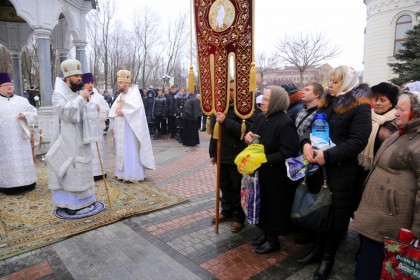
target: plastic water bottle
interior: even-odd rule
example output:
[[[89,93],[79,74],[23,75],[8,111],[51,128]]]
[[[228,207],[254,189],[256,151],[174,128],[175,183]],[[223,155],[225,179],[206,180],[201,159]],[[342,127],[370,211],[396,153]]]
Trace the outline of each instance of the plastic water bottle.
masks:
[[[316,143],[319,144],[314,146],[322,145],[328,145],[329,143],[329,126],[326,120],[326,114],[322,113],[318,113],[316,114],[315,115],[315,120],[313,124],[312,125],[312,136],[319,138],[320,143]]]

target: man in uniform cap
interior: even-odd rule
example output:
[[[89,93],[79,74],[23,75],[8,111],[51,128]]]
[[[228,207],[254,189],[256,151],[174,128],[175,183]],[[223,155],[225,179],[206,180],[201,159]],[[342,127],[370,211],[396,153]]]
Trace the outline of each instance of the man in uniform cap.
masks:
[[[64,78],[56,78],[52,101],[54,112],[51,140],[51,145],[46,157],[49,169],[48,176],[48,186],[52,193],[53,205],[58,208],[63,208],[64,212],[70,215],[75,215],[79,213],[85,213],[92,209],[96,200],[95,187],[92,171],[92,158],[91,143],[87,143],[83,140],[85,135],[84,126],[86,122],[87,107],[91,106],[88,102],[90,95],[89,90],[83,90],[81,66],[80,61],[73,59],[64,60],[60,65]],[[55,157],[55,151],[59,151],[66,156],[61,156]]]
[[[126,182],[141,181],[145,179],[145,168],[150,169],[155,169],[155,164],[149,131],[142,99],[136,84],[131,87],[131,73],[126,70],[121,70],[117,72],[118,90],[120,94],[112,106],[109,116],[110,122],[109,133],[115,138],[115,152],[116,156],[115,165],[115,177]]]
[[[6,193],[14,193],[19,191],[30,190],[34,189],[36,184],[36,174],[30,141],[30,132],[29,127],[33,126],[37,120],[37,113],[36,108],[31,105],[26,98],[20,96],[14,95],[14,88],[12,82],[8,73],[0,73],[0,168],[0,191]]]
[[[107,102],[103,96],[99,94],[96,88],[94,88],[94,78],[92,73],[86,73],[82,75],[82,81],[84,84],[84,88],[90,92],[89,102],[95,104],[97,109],[100,126],[103,132],[106,126],[105,122],[109,114],[110,108]],[[104,173],[106,172],[104,146],[104,138],[101,134],[100,140],[96,143],[91,143],[93,158],[92,162],[94,181],[101,180],[106,174],[101,174],[103,168]],[[98,153],[97,144],[100,152],[100,158],[99,157]],[[101,163],[100,161],[101,157]],[[102,163],[102,168],[101,167]]]

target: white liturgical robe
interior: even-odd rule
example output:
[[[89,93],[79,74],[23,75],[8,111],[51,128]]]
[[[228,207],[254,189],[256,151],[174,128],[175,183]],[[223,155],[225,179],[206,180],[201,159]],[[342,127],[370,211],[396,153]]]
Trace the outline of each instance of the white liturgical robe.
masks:
[[[110,109],[109,105],[105,100],[103,96],[99,94],[99,92],[94,88],[90,98],[90,102],[96,104],[100,106],[98,113],[99,117],[99,121],[101,122],[101,126],[102,130],[105,129],[105,120],[107,119]],[[91,145],[93,157],[92,161],[93,173],[93,177],[102,176],[102,171],[98,153],[96,143],[92,143]],[[100,154],[103,170],[106,174],[106,168],[105,163],[106,161],[104,149],[104,138],[102,134],[100,140],[97,142]]]
[[[155,169],[155,163],[148,126],[145,114],[144,106],[137,85],[133,85],[126,93],[121,93],[115,101],[111,109],[109,116],[110,122],[109,133],[114,132],[116,161],[115,159],[115,174],[119,179],[135,181],[136,180],[143,180],[145,176],[144,168],[151,169]],[[118,106],[122,106],[123,116],[116,116],[116,110]],[[107,141],[112,141],[110,137]]]
[[[36,108],[31,105],[26,98],[14,95],[8,98],[1,95],[0,98],[0,182],[0,188],[11,188],[27,186],[35,183],[37,178],[35,169],[30,141],[30,132],[29,128],[36,124],[37,118],[37,113]],[[18,120],[19,112],[25,115],[26,120]]]
[[[75,210],[89,206],[96,201],[95,188],[92,170],[92,158],[91,143],[83,144],[83,115],[88,105],[84,98],[77,93],[73,92],[67,84],[60,78],[56,78],[55,89],[52,98],[52,102],[54,110],[54,115],[51,140],[51,148],[59,138],[66,144],[66,152],[71,160],[71,164],[60,174],[55,171],[58,167],[49,165],[48,178],[49,189],[52,190],[53,206]]]

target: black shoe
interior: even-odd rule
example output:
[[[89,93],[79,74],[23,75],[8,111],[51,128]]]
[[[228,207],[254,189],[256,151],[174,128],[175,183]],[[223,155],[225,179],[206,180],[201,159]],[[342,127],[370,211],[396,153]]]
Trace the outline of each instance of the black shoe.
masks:
[[[74,210],[66,208],[63,208],[64,212],[69,215],[71,215],[71,216],[76,214],[78,210]]]
[[[301,264],[306,265],[317,262],[320,262],[322,258],[322,256],[319,251],[313,250],[307,254],[297,259],[297,262]]]
[[[260,246],[266,242],[267,240],[267,236],[264,234],[258,236],[257,237],[252,239],[251,242],[252,245],[255,246]]]
[[[280,250],[280,243],[278,242],[274,242],[266,241],[266,242],[259,246],[255,249],[255,253],[260,254],[267,254]]]
[[[325,259],[326,258],[322,259],[320,264],[314,274],[314,280],[323,280],[327,279],[331,271],[333,266],[333,262],[329,260],[325,260]]]

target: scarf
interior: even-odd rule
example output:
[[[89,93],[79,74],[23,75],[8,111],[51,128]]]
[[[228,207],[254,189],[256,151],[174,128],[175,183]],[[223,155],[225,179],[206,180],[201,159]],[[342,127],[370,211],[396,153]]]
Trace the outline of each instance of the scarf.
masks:
[[[394,119],[395,109],[391,109],[391,110],[382,115],[376,114],[372,108],[372,130],[369,138],[368,143],[364,150],[360,153],[358,157],[358,161],[360,166],[364,167],[365,170],[370,170],[372,167],[374,155],[374,150],[375,140],[379,130],[380,126],[384,124],[385,122],[390,121]]]
[[[344,95],[351,90],[359,85],[359,79],[355,70],[351,67],[348,67],[347,65],[347,72],[343,80],[343,82],[336,95],[337,97],[343,95]]]

